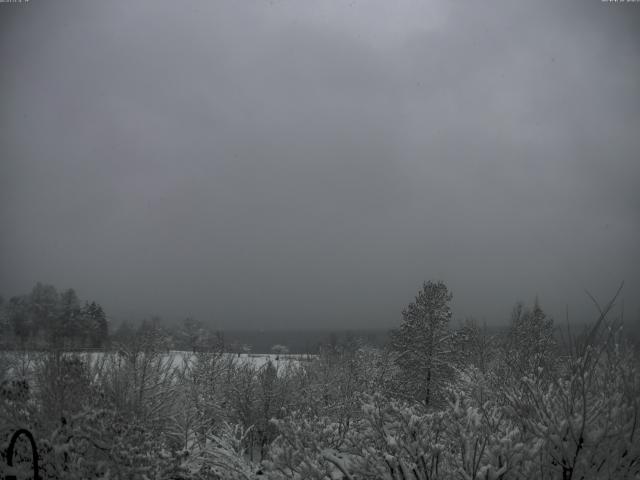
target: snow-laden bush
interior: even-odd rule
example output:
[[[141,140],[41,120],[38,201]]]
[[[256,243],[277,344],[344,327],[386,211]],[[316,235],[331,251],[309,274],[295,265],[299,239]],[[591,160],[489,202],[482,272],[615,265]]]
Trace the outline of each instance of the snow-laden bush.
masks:
[[[566,373],[549,383],[538,378],[524,377],[518,386],[506,389],[506,394],[513,416],[527,434],[544,442],[544,456],[541,460],[541,468],[547,478],[587,478],[591,479],[620,478],[637,478],[640,474],[640,375],[636,359],[620,350],[589,346],[580,357],[570,359],[566,368]]]
[[[509,420],[500,407],[488,404],[480,407],[471,400],[459,397],[444,410],[430,411],[420,404],[391,399],[381,394],[362,396],[360,417],[346,435],[340,435],[337,423],[326,417],[311,419],[297,414],[276,422],[280,435],[272,446],[269,460],[264,463],[270,479],[336,478],[401,480],[454,479],[472,480],[506,478],[509,474],[514,478],[526,478],[536,466],[534,461],[541,442],[523,439],[519,427]]]

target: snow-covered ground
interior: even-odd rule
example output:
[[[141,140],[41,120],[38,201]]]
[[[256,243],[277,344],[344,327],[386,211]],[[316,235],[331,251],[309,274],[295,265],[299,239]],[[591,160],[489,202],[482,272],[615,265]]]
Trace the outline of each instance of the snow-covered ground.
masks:
[[[270,362],[278,368],[312,361],[318,355],[304,354],[249,354],[223,353],[223,359],[236,364],[250,364],[258,369],[264,366]],[[27,374],[34,364],[45,353],[41,352],[14,352],[0,352],[0,379],[22,377]],[[185,351],[169,351],[160,357],[171,362],[171,366],[177,368],[184,367],[187,362],[197,361],[197,354]],[[76,355],[89,360],[90,365],[94,366],[101,360],[106,360],[122,358],[123,354],[118,352],[107,352],[91,351],[93,352],[68,353],[68,355]]]
[[[223,354],[226,360],[234,359],[237,363],[248,363],[258,368],[262,367],[271,361],[274,365],[297,364],[303,362],[312,361],[318,355],[302,354],[246,354],[227,353]],[[173,357],[175,366],[179,366],[190,359],[196,358],[196,354],[184,351],[170,351],[167,355]]]

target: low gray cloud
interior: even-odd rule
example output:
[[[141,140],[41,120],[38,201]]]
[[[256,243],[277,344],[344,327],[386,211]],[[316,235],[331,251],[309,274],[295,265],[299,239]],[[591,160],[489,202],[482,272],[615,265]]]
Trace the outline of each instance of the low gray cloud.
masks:
[[[189,314],[222,327],[352,327],[393,325],[424,279],[443,279],[453,291],[456,316],[473,315],[494,324],[504,322],[514,301],[538,296],[552,314],[563,316],[566,304],[577,317],[593,314],[583,288],[604,299],[625,279],[625,308],[634,316],[638,310],[640,243],[639,149],[640,5],[602,2],[419,2],[413,1],[243,2],[231,1],[31,2],[0,5],[1,64],[0,167],[0,293],[10,295],[27,291],[37,280],[77,289],[82,298],[96,298],[116,319],[158,314],[173,321]]]

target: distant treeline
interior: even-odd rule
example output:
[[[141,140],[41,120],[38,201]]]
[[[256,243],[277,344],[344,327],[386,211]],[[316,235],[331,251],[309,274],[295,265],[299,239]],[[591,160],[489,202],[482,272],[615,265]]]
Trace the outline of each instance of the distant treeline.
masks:
[[[312,353],[327,345],[337,349],[351,348],[364,342],[378,346],[384,346],[388,340],[388,332],[383,329],[358,329],[343,331],[312,331],[292,330],[270,331],[221,331],[197,319],[187,318],[177,324],[166,324],[157,316],[137,323],[121,322],[115,328],[101,305],[94,301],[81,301],[73,288],[60,291],[52,285],[37,283],[29,293],[6,298],[0,296],[0,347],[6,349],[40,349],[53,347],[68,349],[108,349],[143,339],[148,342],[152,338],[156,345],[168,350],[203,351],[223,349],[230,352],[247,353],[270,353],[274,351],[287,351],[291,353]]]
[[[385,347],[389,338],[389,331],[385,329],[359,329],[336,331],[324,330],[220,330],[190,317],[177,325],[166,325],[156,316],[150,320],[145,320],[136,326],[124,321],[110,337],[112,344],[127,343],[131,338],[156,337],[165,349],[195,352],[218,350],[235,353],[291,353],[298,354],[319,352],[323,347],[335,350],[353,350],[364,344],[380,347]]]
[[[360,329],[270,330],[221,330],[200,320],[189,317],[176,324],[165,324],[158,316],[135,323],[124,321],[115,327],[100,304],[94,301],[81,302],[73,288],[59,291],[53,286],[37,283],[29,293],[5,299],[0,295],[0,348],[6,349],[23,348],[39,349],[53,347],[72,349],[83,349],[88,348],[109,349],[142,339],[154,339],[156,346],[167,350],[200,351],[223,350],[228,352],[247,353],[270,353],[274,352],[315,353],[326,347],[336,350],[351,350],[365,344],[377,347],[386,347],[390,340],[390,330],[381,328]],[[626,337],[634,343],[640,343],[640,318],[625,324],[624,332]],[[506,335],[508,325],[483,326],[486,335]],[[557,321],[555,331],[558,341],[567,331],[567,326]],[[584,324],[571,324],[570,330],[578,334],[584,330]]]
[[[0,341],[4,347],[36,348],[50,346],[65,348],[88,347],[103,347],[108,341],[108,324],[105,312],[99,304],[94,301],[81,303],[75,291],[71,288],[59,292],[54,286],[37,283],[30,293],[12,297],[7,300],[0,296]]]

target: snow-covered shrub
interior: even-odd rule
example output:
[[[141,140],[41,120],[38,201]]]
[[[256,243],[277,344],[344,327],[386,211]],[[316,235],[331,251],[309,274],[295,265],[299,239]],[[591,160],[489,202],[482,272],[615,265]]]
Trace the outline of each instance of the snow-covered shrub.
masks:
[[[278,430],[279,435],[271,445],[268,458],[263,464],[268,473],[268,477],[273,479],[318,480],[329,478],[339,478],[339,471],[334,464],[326,458],[325,453],[330,452],[335,454],[345,447],[345,438],[340,434],[339,424],[326,416],[320,417],[314,417],[298,412],[292,412],[288,417],[272,421]]]
[[[525,438],[518,426],[506,414],[505,409],[490,401],[480,405],[470,399],[458,396],[446,413],[448,451],[452,453],[447,458],[448,464],[446,478],[460,478],[464,480],[492,480],[504,478],[530,478],[535,475],[536,459],[542,442],[534,438]]]
[[[113,408],[123,416],[151,422],[167,414],[176,400],[175,393],[178,389],[176,382],[176,369],[174,357],[149,348],[142,349],[136,346],[122,345],[117,353],[108,354],[105,358],[105,365],[96,381],[99,385],[100,395],[109,407]]]
[[[640,372],[638,359],[631,349],[626,348],[619,335],[619,328],[607,321],[606,316],[612,305],[612,301],[601,312],[600,318],[583,339],[575,342],[566,361],[551,378],[540,375],[526,375],[519,382],[505,385],[504,392],[514,420],[519,422],[524,433],[543,442],[543,449],[540,461],[540,473],[548,478],[586,478],[590,479],[621,478],[640,478],[640,443],[637,438],[640,433]]]
[[[636,362],[627,356],[606,354],[590,365],[596,350],[589,349],[584,356],[571,360],[568,372],[550,384],[527,377],[523,378],[519,388],[506,393],[515,417],[520,421],[523,431],[543,441],[545,457],[541,466],[550,479],[560,475],[564,478],[636,478],[640,473],[640,443],[637,439],[640,432],[640,377]]]
[[[34,394],[38,403],[44,411],[43,415],[46,419],[58,424],[62,418],[73,414],[81,410],[92,397],[91,384],[92,384],[91,369],[86,360],[79,355],[66,353],[56,350],[52,350],[39,355],[34,364],[33,374],[34,384]]]

